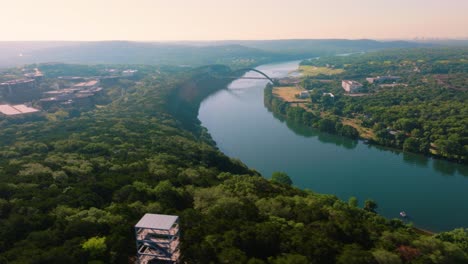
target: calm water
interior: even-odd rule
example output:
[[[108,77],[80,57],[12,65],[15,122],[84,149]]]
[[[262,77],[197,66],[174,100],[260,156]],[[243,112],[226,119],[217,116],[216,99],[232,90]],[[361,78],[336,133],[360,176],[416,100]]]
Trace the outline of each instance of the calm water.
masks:
[[[361,205],[366,198],[374,199],[378,204],[378,212],[387,217],[392,218],[398,217],[400,211],[405,210],[416,226],[436,231],[447,230],[458,227],[468,227],[468,166],[460,165],[444,161],[429,159],[419,155],[401,153],[368,145],[341,137],[319,132],[309,128],[287,123],[276,117],[266,109],[263,103],[263,89],[268,81],[240,79],[233,82],[228,88],[217,93],[204,100],[199,111],[199,118],[209,131],[221,150],[229,156],[240,159],[250,167],[257,170],[268,178],[273,171],[286,171],[291,177],[295,186],[321,193],[334,194],[345,200],[352,196],[358,197]],[[264,65],[257,68],[272,77],[281,77],[296,69],[298,61],[285,63]],[[251,72],[247,76],[260,76],[256,73]]]

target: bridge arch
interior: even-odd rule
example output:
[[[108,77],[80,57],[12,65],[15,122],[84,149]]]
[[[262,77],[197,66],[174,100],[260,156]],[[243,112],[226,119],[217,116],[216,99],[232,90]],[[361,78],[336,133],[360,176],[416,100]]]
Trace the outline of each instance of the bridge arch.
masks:
[[[253,68],[244,68],[240,69],[233,72],[242,72],[253,71],[258,73],[265,77],[267,79],[274,84],[275,82],[275,80],[270,77],[266,74],[261,71],[258,70]]]

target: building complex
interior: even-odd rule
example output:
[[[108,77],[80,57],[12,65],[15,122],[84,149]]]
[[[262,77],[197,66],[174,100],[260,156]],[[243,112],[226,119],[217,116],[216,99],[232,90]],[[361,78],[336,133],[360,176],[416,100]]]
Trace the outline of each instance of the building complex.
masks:
[[[363,86],[362,84],[356,81],[350,80],[342,80],[342,87],[346,92],[350,93],[354,93],[359,91]]]

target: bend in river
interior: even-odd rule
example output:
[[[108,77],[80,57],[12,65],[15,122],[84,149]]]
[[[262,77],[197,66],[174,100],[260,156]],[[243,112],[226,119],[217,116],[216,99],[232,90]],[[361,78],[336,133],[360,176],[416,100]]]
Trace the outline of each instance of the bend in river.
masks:
[[[313,129],[285,122],[268,111],[263,103],[263,93],[267,80],[238,79],[229,85],[228,89],[221,90],[203,101],[199,110],[199,118],[204,126],[208,129],[221,151],[231,157],[240,159],[250,167],[257,170],[267,177],[274,171],[284,171],[290,175],[295,186],[321,193],[334,194],[345,200],[352,196],[357,197],[361,203],[368,198],[375,200],[378,204],[378,212],[389,218],[398,218],[400,211],[406,211],[410,221],[419,227],[436,231],[443,231],[459,227],[468,227],[468,166],[424,157],[420,155],[397,152],[367,145],[362,142],[320,132]],[[298,67],[299,61],[265,65],[256,68],[274,78],[281,78]],[[244,76],[257,77],[259,73],[249,72]]]

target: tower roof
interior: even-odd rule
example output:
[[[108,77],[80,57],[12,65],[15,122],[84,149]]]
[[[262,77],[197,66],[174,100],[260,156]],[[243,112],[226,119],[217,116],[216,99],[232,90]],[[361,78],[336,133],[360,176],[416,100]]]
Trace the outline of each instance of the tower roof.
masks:
[[[139,221],[135,226],[137,228],[147,228],[163,230],[170,230],[171,228],[178,219],[178,216],[171,215],[153,214],[145,214]]]

